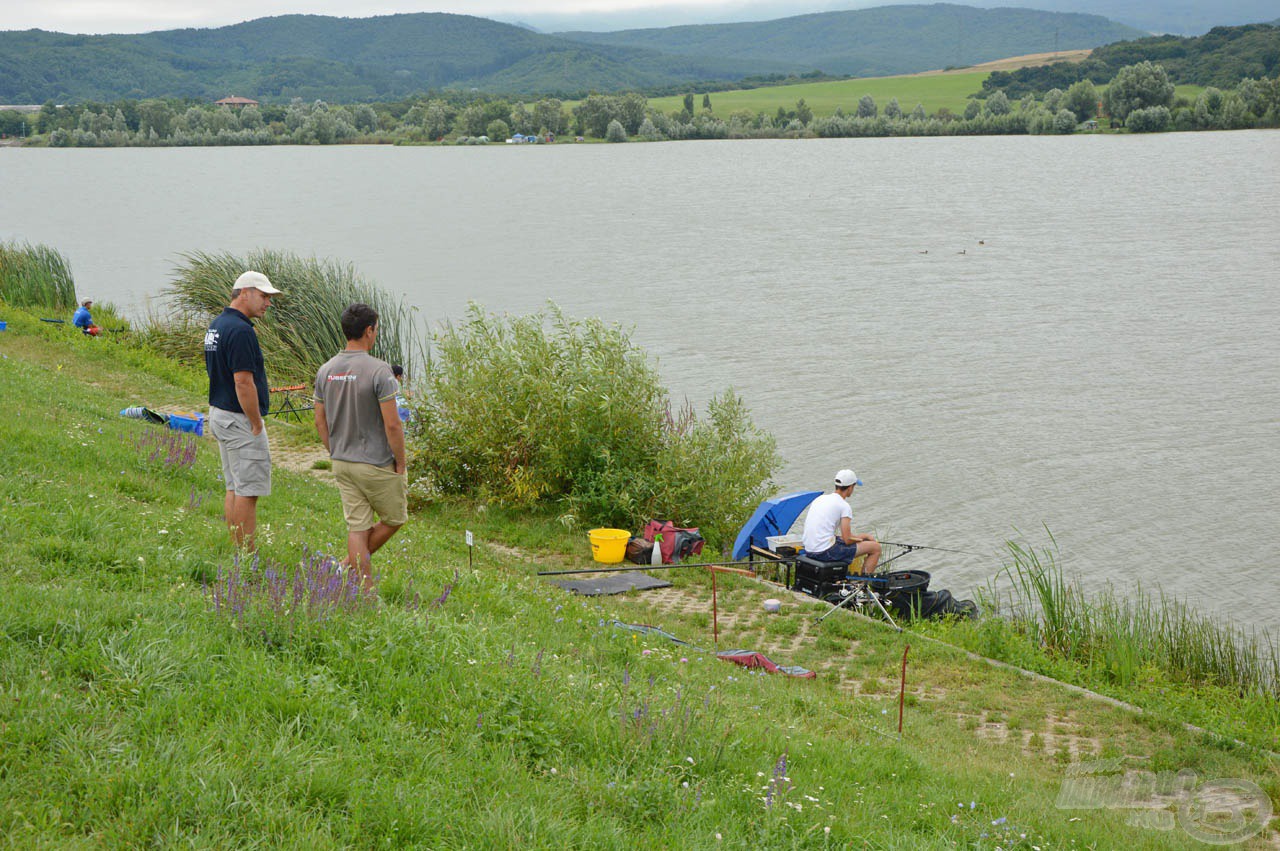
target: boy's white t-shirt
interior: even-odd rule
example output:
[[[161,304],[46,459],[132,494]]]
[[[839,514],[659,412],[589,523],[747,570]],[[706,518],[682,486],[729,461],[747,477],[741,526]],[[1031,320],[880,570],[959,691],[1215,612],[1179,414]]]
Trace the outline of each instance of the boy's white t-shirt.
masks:
[[[853,516],[851,508],[846,500],[838,493],[832,492],[816,498],[809,506],[803,530],[803,548],[808,553],[821,552],[831,548],[836,542],[842,519],[846,517],[852,521]]]

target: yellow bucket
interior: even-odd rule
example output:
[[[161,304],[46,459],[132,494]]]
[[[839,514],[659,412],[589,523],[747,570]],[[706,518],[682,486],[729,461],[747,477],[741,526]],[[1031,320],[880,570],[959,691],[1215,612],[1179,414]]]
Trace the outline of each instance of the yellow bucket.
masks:
[[[627,543],[630,537],[630,533],[624,530],[607,528],[599,528],[588,531],[594,560],[601,563],[612,564],[621,562],[625,555]]]

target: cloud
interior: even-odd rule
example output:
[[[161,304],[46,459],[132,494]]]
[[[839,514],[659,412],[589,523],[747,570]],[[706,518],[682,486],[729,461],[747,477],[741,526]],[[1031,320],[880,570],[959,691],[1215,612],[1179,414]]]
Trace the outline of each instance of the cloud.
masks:
[[[416,12],[448,12],[509,19],[524,16],[606,13],[643,8],[723,8],[728,5],[720,0],[577,0],[537,0],[526,5],[508,0],[455,0],[447,4],[407,0],[386,0],[354,4],[349,0],[206,0],[200,3],[178,3],[171,0],[42,0],[28,3],[6,2],[0,10],[0,30],[40,29],[76,33],[131,33],[188,27],[218,27],[262,17],[290,14],[314,14],[344,17],[357,17]]]

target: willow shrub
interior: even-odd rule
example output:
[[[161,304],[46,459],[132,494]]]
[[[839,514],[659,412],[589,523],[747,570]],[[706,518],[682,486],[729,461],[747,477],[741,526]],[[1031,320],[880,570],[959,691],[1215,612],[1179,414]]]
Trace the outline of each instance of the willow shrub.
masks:
[[[298,256],[282,251],[256,250],[244,256],[229,253],[211,254],[199,252],[184,254],[166,291],[178,313],[149,323],[147,341],[164,353],[192,360],[203,360],[202,340],[207,323],[228,304],[232,284],[241,273],[250,269],[265,273],[282,294],[274,297],[266,316],[254,321],[272,382],[311,382],[318,368],[346,344],[340,325],[341,312],[351,303],[362,302],[373,306],[380,314],[379,336],[373,354],[391,363],[403,364],[410,371],[421,359],[421,344],[415,311],[359,275],[351,264]]]
[[[61,311],[74,309],[76,302],[75,286],[69,263],[61,253],[48,246],[14,242],[0,243],[0,298],[14,307],[39,308]]]
[[[412,438],[414,493],[420,499],[435,493],[467,494],[492,502],[518,505],[557,500],[582,524],[636,528],[646,519],[658,517],[701,528],[713,547],[726,541],[769,489],[771,477],[779,462],[773,438],[754,426],[744,403],[731,392],[712,400],[704,420],[687,407],[674,413],[655,369],[624,328],[595,319],[570,319],[557,306],[529,316],[496,316],[472,304],[463,324],[446,326],[434,336],[431,361],[419,389],[417,426]]]

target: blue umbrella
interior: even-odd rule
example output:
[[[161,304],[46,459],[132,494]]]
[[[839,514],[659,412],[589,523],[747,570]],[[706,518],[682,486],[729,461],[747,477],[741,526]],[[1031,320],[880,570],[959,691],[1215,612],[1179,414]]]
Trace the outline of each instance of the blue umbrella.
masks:
[[[775,497],[763,501],[740,531],[736,539],[731,556],[736,560],[744,558],[752,545],[767,546],[766,537],[786,534],[799,516],[812,501],[823,493],[820,491],[803,491]]]

